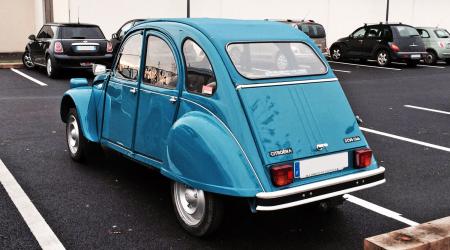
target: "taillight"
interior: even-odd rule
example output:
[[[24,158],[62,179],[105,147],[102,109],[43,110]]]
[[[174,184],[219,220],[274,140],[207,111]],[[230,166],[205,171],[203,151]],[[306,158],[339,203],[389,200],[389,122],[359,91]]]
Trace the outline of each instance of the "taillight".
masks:
[[[396,53],[397,52],[401,51],[400,50],[400,49],[395,43],[391,43],[390,46],[391,50]]]
[[[109,41],[107,41],[107,53],[112,53],[113,51],[113,47],[111,42]]]
[[[439,47],[444,48],[445,48],[445,44],[442,42],[437,43],[439,44]]]
[[[54,43],[54,52],[59,54],[62,53],[63,53],[63,47],[61,42],[58,41]]]
[[[363,168],[367,167],[371,165],[372,157],[372,150],[370,149],[365,148],[363,149],[359,149],[355,151],[355,167],[358,168]]]
[[[293,171],[293,167],[290,165],[278,165],[280,166],[275,166],[270,169],[273,184],[278,187],[287,185],[293,182],[294,176]]]

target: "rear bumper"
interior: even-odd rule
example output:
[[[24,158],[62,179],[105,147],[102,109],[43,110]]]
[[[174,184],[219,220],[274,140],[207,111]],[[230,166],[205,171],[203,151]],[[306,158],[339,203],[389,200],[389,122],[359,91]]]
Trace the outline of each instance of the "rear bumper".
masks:
[[[54,59],[57,67],[62,68],[85,69],[90,69],[93,67],[89,65],[85,66],[82,66],[81,63],[91,63],[102,64],[108,67],[110,67],[112,63],[113,59],[113,54],[104,54],[106,55],[98,56],[81,56],[59,55],[54,55]]]
[[[423,59],[427,56],[428,53],[426,52],[396,52],[398,53],[393,53],[393,56],[392,56],[394,60],[400,60],[404,61],[413,60],[418,60],[416,61]],[[418,58],[412,58],[413,55],[420,55],[420,57]]]
[[[304,185],[288,189],[271,192],[261,192],[256,195],[256,211],[269,211],[278,210],[314,202],[321,200],[372,187],[385,183],[384,173],[386,168],[380,167],[376,169],[360,172],[353,174]]]

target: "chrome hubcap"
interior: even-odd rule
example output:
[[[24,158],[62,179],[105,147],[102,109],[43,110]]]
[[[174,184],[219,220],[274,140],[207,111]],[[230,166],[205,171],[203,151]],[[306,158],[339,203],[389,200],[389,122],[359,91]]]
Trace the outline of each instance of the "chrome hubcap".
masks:
[[[433,55],[432,54],[428,54],[426,57],[426,61],[427,63],[431,63],[433,60]]]
[[[199,224],[202,220],[205,214],[205,208],[206,206],[204,193],[202,190],[198,189],[191,188],[183,184],[175,183],[173,193],[174,191],[174,197],[175,205],[179,215],[186,224],[192,226]]]
[[[50,76],[52,72],[52,70],[51,59],[49,58],[48,57],[46,66],[47,72],[47,74]]]
[[[387,54],[384,52],[382,52],[378,54],[378,56],[377,60],[380,65],[384,65],[386,64],[388,59],[387,58]]]
[[[286,57],[287,56],[281,55],[279,57],[278,55],[277,62],[276,61],[277,65],[277,66],[279,70],[286,70],[288,67],[288,61]]]
[[[72,154],[76,154],[78,152],[79,144],[79,133],[78,126],[76,118],[72,115],[69,118],[68,124],[67,135],[67,139],[69,150],[70,150]]]
[[[335,49],[332,51],[332,55],[333,59],[337,60],[340,59],[341,55],[340,49]]]
[[[29,52],[26,52],[24,56],[24,62],[27,67],[33,67],[34,65],[34,63],[33,63]]]

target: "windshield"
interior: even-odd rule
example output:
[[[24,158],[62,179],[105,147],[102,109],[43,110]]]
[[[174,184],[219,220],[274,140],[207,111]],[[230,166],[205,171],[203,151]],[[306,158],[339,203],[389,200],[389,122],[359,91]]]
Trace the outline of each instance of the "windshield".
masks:
[[[418,32],[415,28],[407,26],[393,26],[398,32],[400,37],[409,37],[420,36]]]
[[[318,24],[302,24],[299,26],[301,31],[302,31],[311,38],[325,38],[326,36],[325,31],[322,25]]]
[[[296,42],[261,42],[257,43],[237,43],[228,45],[227,51],[237,71],[244,77],[252,79],[258,79],[282,77],[287,77],[313,75],[325,74],[327,70],[326,66],[313,50],[312,48],[304,43]]]
[[[103,39],[105,38],[102,32],[99,27],[91,26],[93,27],[61,27],[61,38],[66,39]]]
[[[449,38],[450,36],[449,32],[446,30],[435,30],[435,34],[436,34],[438,38]]]

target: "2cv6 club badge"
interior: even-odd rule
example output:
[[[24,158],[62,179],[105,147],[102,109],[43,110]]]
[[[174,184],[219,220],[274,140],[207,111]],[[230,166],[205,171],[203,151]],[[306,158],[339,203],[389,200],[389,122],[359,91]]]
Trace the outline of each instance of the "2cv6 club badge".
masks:
[[[223,196],[231,196],[249,200],[250,208],[252,212],[277,210],[314,202],[327,202],[347,193],[372,187],[384,183],[384,168],[378,165],[359,127],[338,80],[317,46],[303,32],[277,22],[193,18],[189,19],[164,19],[143,21],[126,33],[111,71],[100,65],[93,66],[96,77],[91,84],[84,78],[71,79],[71,88],[63,96],[60,111],[62,120],[66,123],[66,138],[70,156],[78,162],[91,154],[89,145],[95,144],[112,149],[149,167],[154,168],[172,181],[171,192],[175,214],[181,226],[195,236],[205,236],[215,231],[226,214]],[[357,136],[361,139],[347,144],[341,139]]]

